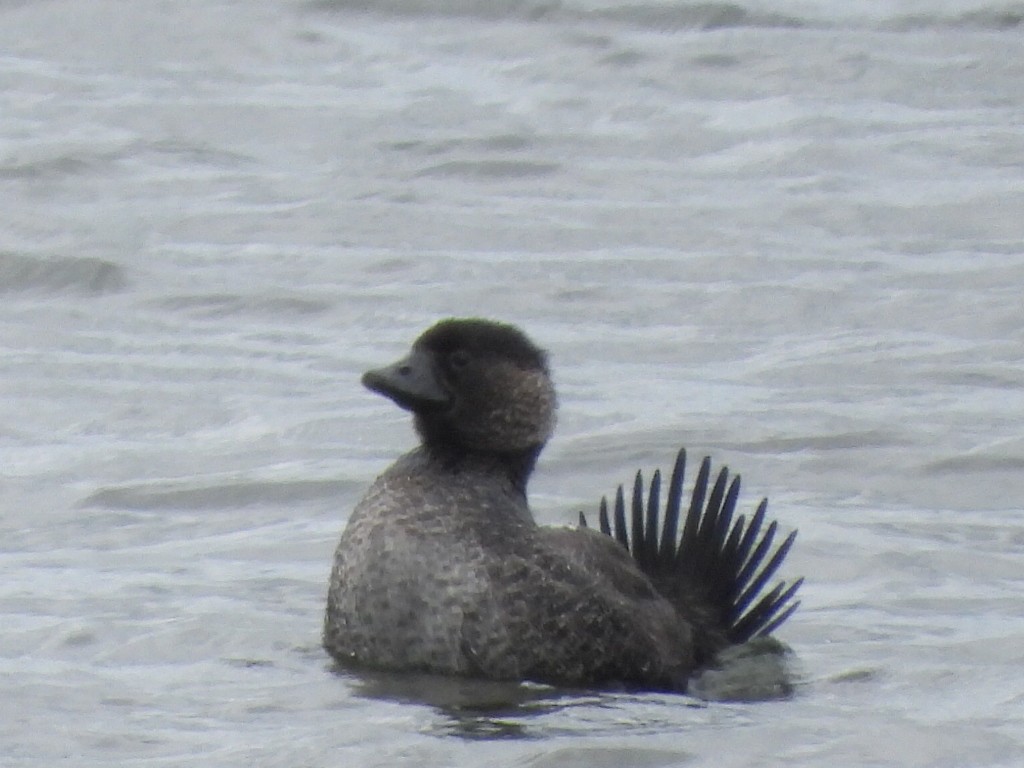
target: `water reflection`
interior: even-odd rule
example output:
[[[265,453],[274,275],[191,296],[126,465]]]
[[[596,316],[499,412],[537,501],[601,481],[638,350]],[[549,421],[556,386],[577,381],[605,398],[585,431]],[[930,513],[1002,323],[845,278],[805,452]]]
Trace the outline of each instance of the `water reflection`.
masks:
[[[335,673],[345,678],[353,694],[358,697],[398,703],[428,706],[442,717],[428,729],[437,734],[471,740],[523,740],[547,738],[559,730],[557,715],[571,708],[572,730],[587,729],[584,721],[597,710],[617,710],[625,699],[634,704],[644,701],[651,706],[642,708],[654,722],[664,715],[663,707],[673,710],[703,710],[712,702],[751,703],[790,698],[794,695],[798,682],[792,650],[774,638],[760,638],[728,650],[719,657],[717,664],[698,673],[691,682],[691,695],[599,690],[567,689],[532,683],[516,683],[434,675],[334,668]],[[643,731],[649,723],[634,721],[626,723],[619,719],[618,726]]]
[[[438,727],[444,734],[472,740],[523,739],[538,738],[527,727],[529,719],[552,712],[579,701],[579,695],[540,684],[502,682],[435,675],[343,670],[337,669],[338,673],[347,677],[355,696],[394,702],[427,705],[444,717]]]
[[[353,694],[358,697],[405,704],[427,705],[441,717],[427,729],[434,734],[470,740],[529,740],[550,738],[558,733],[578,733],[592,728],[603,732],[612,721],[618,731],[645,732],[665,717],[666,712],[705,710],[708,703],[692,697],[673,693],[663,694],[614,690],[589,690],[567,689],[532,683],[514,683],[430,675],[344,669],[336,667],[334,671],[345,678]],[[624,705],[633,714],[624,718],[620,710]],[[640,711],[646,712],[647,717],[636,717]],[[649,705],[636,708],[642,701]]]

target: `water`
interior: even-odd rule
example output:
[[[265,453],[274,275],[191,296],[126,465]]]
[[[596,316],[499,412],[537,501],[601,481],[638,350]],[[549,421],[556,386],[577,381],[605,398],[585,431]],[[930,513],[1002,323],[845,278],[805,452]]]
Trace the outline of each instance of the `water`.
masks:
[[[789,765],[1018,766],[1024,758],[1022,511],[1024,504],[1024,318],[1019,287],[1024,281],[1024,5],[977,2],[697,4],[391,2],[79,3],[0,2],[0,655],[0,752],[5,766],[177,765],[197,757],[206,765]],[[360,371],[393,358],[435,318],[471,313],[517,321],[551,351],[561,396],[560,424],[531,488],[542,521],[565,523],[635,471],[668,464],[679,443],[743,472],[747,508],[765,494],[784,528],[801,530],[785,575],[806,575],[802,608],[779,635],[794,648],[802,682],[793,700],[757,705],[703,704],[683,697],[521,689],[516,694],[460,683],[335,675],[317,642],[330,558],[347,513],[377,472],[413,443],[407,417],[357,386]]]

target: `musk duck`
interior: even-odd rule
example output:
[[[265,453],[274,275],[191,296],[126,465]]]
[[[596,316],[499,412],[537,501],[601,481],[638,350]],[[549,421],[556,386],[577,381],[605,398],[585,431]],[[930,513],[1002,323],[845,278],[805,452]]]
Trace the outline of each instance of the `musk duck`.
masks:
[[[646,485],[638,472],[628,505],[621,485],[611,510],[602,498],[598,527],[588,527],[582,512],[578,528],[539,526],[526,499],[528,478],[555,425],[556,397],[546,354],[515,326],[481,319],[448,319],[435,324],[417,339],[408,355],[391,365],[366,372],[362,384],[412,413],[420,443],[377,478],[350,516],[334,555],[323,633],[323,647],[343,666],[592,687],[625,686],[634,689],[685,692],[693,675],[730,648],[773,633],[799,606],[794,596],[802,580],[766,589],[793,543],[795,531],[775,547],[776,522],[765,525],[766,501],[748,518],[734,515],[740,483],[723,468],[712,483],[709,459],[701,464],[687,505],[682,490],[687,453],[679,451],[662,506],[660,472]]]

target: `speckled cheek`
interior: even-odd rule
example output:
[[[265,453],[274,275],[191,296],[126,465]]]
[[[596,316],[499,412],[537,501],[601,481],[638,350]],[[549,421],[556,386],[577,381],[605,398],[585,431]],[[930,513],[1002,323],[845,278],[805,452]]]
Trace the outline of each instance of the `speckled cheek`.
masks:
[[[467,431],[471,432],[474,444],[492,449],[519,450],[547,442],[554,428],[556,399],[552,381],[541,371],[524,371],[509,363],[494,366],[479,401],[468,406],[476,414],[476,418],[467,418]]]

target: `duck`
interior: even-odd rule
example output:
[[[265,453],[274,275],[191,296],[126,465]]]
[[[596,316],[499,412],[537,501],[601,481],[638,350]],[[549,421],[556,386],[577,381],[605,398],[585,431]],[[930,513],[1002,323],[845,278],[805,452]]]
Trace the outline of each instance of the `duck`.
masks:
[[[528,503],[527,485],[539,457],[555,428],[557,399],[546,353],[515,325],[479,318],[448,318],[424,331],[401,360],[363,374],[362,385],[411,413],[420,443],[381,473],[352,511],[336,548],[330,576],[322,637],[324,650],[343,668],[422,673],[589,688],[610,687],[686,693],[691,678],[725,651],[771,634],[797,610],[800,579],[766,589],[793,545],[795,530],[776,546],[777,522],[766,523],[766,499],[749,518],[735,515],[741,480],[722,468],[712,484],[710,459],[702,461],[684,514],[686,449],[678,451],[663,503],[661,473],[656,471],[648,484],[637,472],[628,503],[621,484],[611,505],[602,497],[595,528],[580,511],[577,526],[539,526]]]

